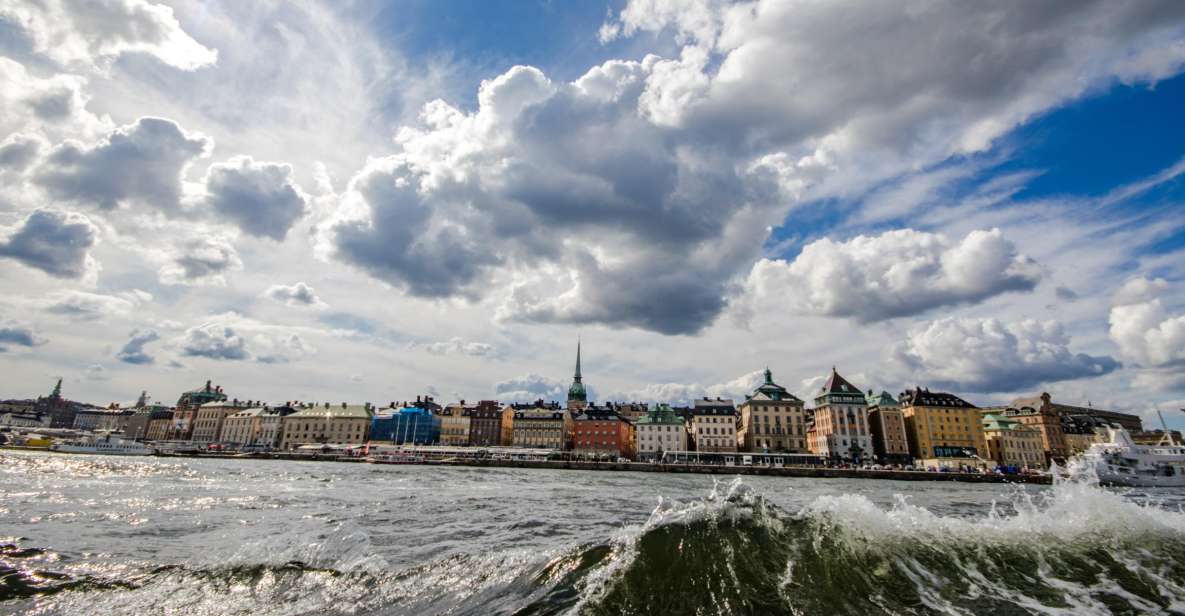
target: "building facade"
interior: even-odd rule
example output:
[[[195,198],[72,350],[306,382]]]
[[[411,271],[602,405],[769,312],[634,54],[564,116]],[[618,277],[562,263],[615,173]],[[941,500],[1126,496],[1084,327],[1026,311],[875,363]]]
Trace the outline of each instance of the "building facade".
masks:
[[[81,408],[74,415],[73,429],[88,431],[122,432],[129,418],[132,414],[132,410],[86,408]]]
[[[226,401],[228,398],[220,386],[215,386],[208,380],[204,387],[182,393],[178,400],[174,412],[173,421],[166,435],[168,440],[192,440],[194,420],[200,407],[207,403]]]
[[[648,412],[637,419],[634,430],[636,459],[643,461],[653,461],[661,458],[665,452],[678,452],[687,451],[688,447],[687,429],[684,420],[676,414],[670,406],[665,404],[655,404]]]
[[[326,403],[322,406],[311,406],[302,408],[282,419],[283,433],[280,439],[280,449],[291,450],[303,445],[312,444],[332,444],[351,445],[364,444],[368,439],[373,413],[370,405],[349,405],[342,403],[336,406]]]
[[[745,451],[754,452],[787,452],[802,453],[807,451],[806,436],[806,417],[803,401],[790,393],[783,387],[773,382],[771,372],[767,367],[764,372],[764,382],[749,395],[739,408],[740,416],[740,440]]]
[[[461,403],[445,405],[439,414],[440,422],[440,444],[451,446],[468,446],[471,440],[470,435],[472,424],[472,416],[476,405],[467,405],[462,399]]]
[[[500,405],[494,400],[481,400],[473,409],[470,415],[469,444],[475,446],[497,446],[505,444],[501,439],[501,425],[502,413]]]
[[[838,374],[834,366],[832,372],[815,398],[813,433],[810,445],[810,452],[821,457],[834,461],[860,463],[873,454],[867,412],[867,401],[864,393]]]
[[[986,413],[982,415],[983,429],[985,435],[986,457],[1000,467],[1010,467],[1018,469],[1044,468],[1045,458],[1043,440],[1039,430],[997,413]]]
[[[572,431],[571,449],[574,454],[587,457],[617,459],[618,458],[634,458],[634,425],[610,407],[587,406],[571,414]]]
[[[266,408],[257,406],[239,410],[228,415],[225,419],[220,433],[219,442],[236,447],[254,447],[258,445],[260,429],[260,418]]]
[[[150,426],[153,420],[171,420],[172,416],[172,410],[162,405],[146,405],[135,408],[125,423],[123,432],[126,438],[138,440],[152,440],[149,435]],[[163,425],[167,428],[167,421]]]
[[[927,466],[947,467],[960,465],[979,466],[986,461],[986,447],[981,410],[970,403],[952,394],[944,392],[933,392],[926,388],[918,387],[902,393],[898,399],[904,416],[911,455],[916,463]]]
[[[428,409],[416,406],[410,406],[394,409],[385,409],[374,416],[371,422],[371,441],[398,444],[432,445],[440,443],[442,436],[442,418]]]
[[[545,403],[541,400],[531,404],[513,404],[503,408],[503,433],[508,445],[514,447],[566,450],[572,439],[572,414],[555,403]]]
[[[197,408],[192,420],[191,440],[197,443],[215,443],[221,440],[222,429],[226,418],[232,414],[255,406],[253,402],[234,399],[229,401],[216,401],[206,403]]]
[[[896,399],[885,390],[879,396],[870,390],[866,397],[868,408],[868,418],[873,451],[876,460],[884,464],[895,464],[908,465],[913,461],[910,455],[903,412]]]
[[[696,400],[690,410],[691,416],[689,427],[696,451],[705,452],[734,453],[738,451],[738,440],[737,435],[739,415],[732,400],[704,398]]]

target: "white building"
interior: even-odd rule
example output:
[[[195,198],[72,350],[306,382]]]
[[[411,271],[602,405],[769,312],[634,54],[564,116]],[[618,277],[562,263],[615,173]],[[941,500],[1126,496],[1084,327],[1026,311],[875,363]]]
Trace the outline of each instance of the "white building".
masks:
[[[691,410],[691,433],[695,443],[696,451],[709,452],[734,453],[738,451],[737,427],[739,416],[732,400],[703,398],[696,400]]]
[[[867,401],[864,393],[840,376],[833,366],[832,373],[815,398],[814,421],[809,446],[812,453],[825,458],[857,462],[872,458],[873,454],[867,410]]]
[[[50,426],[51,418],[49,414],[38,414],[33,412],[11,411],[0,412],[0,426],[42,428]]]
[[[650,460],[658,458],[665,452],[686,451],[688,442],[685,422],[667,404],[655,404],[648,412],[640,416],[635,423],[635,454],[638,460]]]

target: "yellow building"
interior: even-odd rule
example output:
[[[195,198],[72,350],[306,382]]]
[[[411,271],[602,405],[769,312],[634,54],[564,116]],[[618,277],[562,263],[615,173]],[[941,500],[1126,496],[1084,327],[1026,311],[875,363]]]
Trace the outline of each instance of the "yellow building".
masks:
[[[573,425],[572,414],[557,404],[538,402],[525,405],[509,405],[503,409],[503,428],[504,442],[513,447],[540,448],[563,450],[567,449],[572,437]]]
[[[441,445],[454,446],[466,446],[470,444],[470,436],[472,415],[476,405],[466,405],[463,400],[461,403],[447,405],[437,413],[441,420],[441,427],[439,440]]]
[[[926,466],[982,466],[986,447],[982,416],[978,408],[953,394],[942,392],[934,392],[920,387],[902,393],[898,398],[905,424],[910,453],[917,463]]]
[[[306,407],[284,418],[282,424],[281,449],[290,450],[305,444],[361,444],[367,442],[373,411],[370,405],[348,405],[343,403],[335,407],[327,403],[322,406]]]
[[[983,425],[987,453],[985,457],[993,461],[998,465],[1022,468],[1040,468],[1044,466],[1045,456],[1042,434],[1039,430],[1023,423],[996,413],[983,414]]]
[[[807,452],[806,437],[806,418],[803,401],[772,381],[772,373],[767,367],[764,373],[765,381],[739,406],[740,422],[739,440],[746,452],[788,452],[803,453]]]
[[[220,442],[230,445],[239,446],[249,446],[257,444],[260,430],[260,418],[264,410],[261,406],[242,410],[228,415],[224,420],[220,438]]]

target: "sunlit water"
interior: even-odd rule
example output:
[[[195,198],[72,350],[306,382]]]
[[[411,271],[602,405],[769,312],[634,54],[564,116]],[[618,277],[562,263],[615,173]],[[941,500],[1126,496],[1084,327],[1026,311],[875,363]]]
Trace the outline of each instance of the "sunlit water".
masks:
[[[210,460],[80,456],[0,452],[0,614],[619,614],[979,614],[1185,614],[1185,491],[1123,492],[1074,482],[1048,487],[760,477],[717,481],[709,476],[632,473],[483,469],[246,460]]]

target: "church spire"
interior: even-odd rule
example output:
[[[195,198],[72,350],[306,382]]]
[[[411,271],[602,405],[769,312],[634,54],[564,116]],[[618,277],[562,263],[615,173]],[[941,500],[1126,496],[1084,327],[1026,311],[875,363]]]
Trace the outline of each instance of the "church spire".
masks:
[[[576,363],[573,381],[568,391],[567,402],[568,409],[580,409],[585,407],[587,403],[587,392],[582,382],[581,363],[581,344],[579,338],[578,341]]]
[[[578,343],[575,368],[574,379],[575,382],[579,383],[582,381],[581,368],[581,343],[578,337]]]
[[[51,394],[51,398],[56,399],[61,398],[61,390],[62,380],[63,379],[59,378]]]

